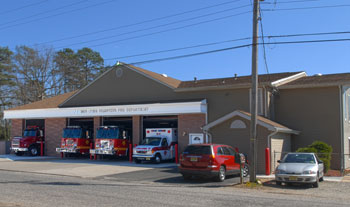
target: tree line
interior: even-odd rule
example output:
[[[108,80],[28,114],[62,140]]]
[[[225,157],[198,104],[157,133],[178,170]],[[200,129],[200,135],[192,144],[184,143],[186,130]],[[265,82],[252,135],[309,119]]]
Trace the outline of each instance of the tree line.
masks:
[[[26,104],[82,88],[106,70],[109,66],[104,66],[104,60],[99,53],[89,48],[83,48],[76,51],[69,48],[65,48],[59,51],[55,51],[51,48],[36,48],[25,46],[17,46],[13,51],[6,47],[0,47],[0,135],[0,139],[9,139],[9,128],[10,124],[8,120],[3,120],[3,111],[10,108],[21,105]]]

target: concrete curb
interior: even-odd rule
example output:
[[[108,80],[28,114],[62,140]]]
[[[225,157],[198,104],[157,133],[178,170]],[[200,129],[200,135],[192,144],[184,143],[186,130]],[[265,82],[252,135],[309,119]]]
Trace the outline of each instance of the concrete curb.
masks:
[[[350,182],[350,179],[347,181],[348,180],[343,178],[345,177],[339,177],[325,176],[324,179],[324,181],[332,182]],[[260,179],[275,179],[275,177],[272,173],[272,175],[257,175],[257,178]]]

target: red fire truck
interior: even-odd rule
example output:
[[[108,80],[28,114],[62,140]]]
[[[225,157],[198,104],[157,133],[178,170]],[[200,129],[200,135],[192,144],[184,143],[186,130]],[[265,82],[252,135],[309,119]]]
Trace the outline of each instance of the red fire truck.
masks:
[[[170,160],[175,159],[175,145],[177,142],[177,129],[173,128],[153,128],[151,129],[146,129],[146,137],[141,144],[134,148],[133,153],[133,158],[136,163],[139,163],[143,161],[152,161],[159,164],[163,160]]]
[[[63,136],[61,140],[61,146],[60,148],[56,148],[56,152],[62,153],[61,154],[61,156],[64,157],[64,155],[71,154],[88,154],[90,149],[90,143],[93,142],[91,130],[86,129],[79,126],[67,126],[69,127],[63,129]]]
[[[124,156],[128,156],[128,149],[130,141],[129,140],[130,138],[127,131],[117,126],[102,126],[97,129],[97,131],[95,145],[95,149],[90,149],[90,154],[95,155],[109,155]]]
[[[11,147],[11,151],[12,151],[18,156],[20,156],[27,152],[32,156],[36,156],[40,154],[41,150],[41,142],[44,142],[44,129],[37,126],[28,126],[24,131],[22,137],[14,137],[12,140]]]

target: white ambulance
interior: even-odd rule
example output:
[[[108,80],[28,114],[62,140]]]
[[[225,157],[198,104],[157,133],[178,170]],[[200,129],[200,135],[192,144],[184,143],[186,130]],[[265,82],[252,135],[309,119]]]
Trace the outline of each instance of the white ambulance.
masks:
[[[136,146],[133,150],[133,159],[136,163],[140,163],[143,161],[152,161],[159,164],[163,160],[170,160],[175,159],[175,145],[178,139],[177,132],[177,128],[150,128],[146,130],[146,138],[142,141],[141,145]]]

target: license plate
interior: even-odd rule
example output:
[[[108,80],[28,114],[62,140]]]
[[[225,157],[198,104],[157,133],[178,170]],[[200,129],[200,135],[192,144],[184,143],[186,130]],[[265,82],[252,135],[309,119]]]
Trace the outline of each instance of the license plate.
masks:
[[[191,156],[190,161],[197,162],[198,160],[198,158],[196,157],[192,157]]]
[[[291,181],[297,181],[297,176],[290,176],[289,179]]]
[[[149,157],[147,157],[146,160],[151,160],[151,158]]]

